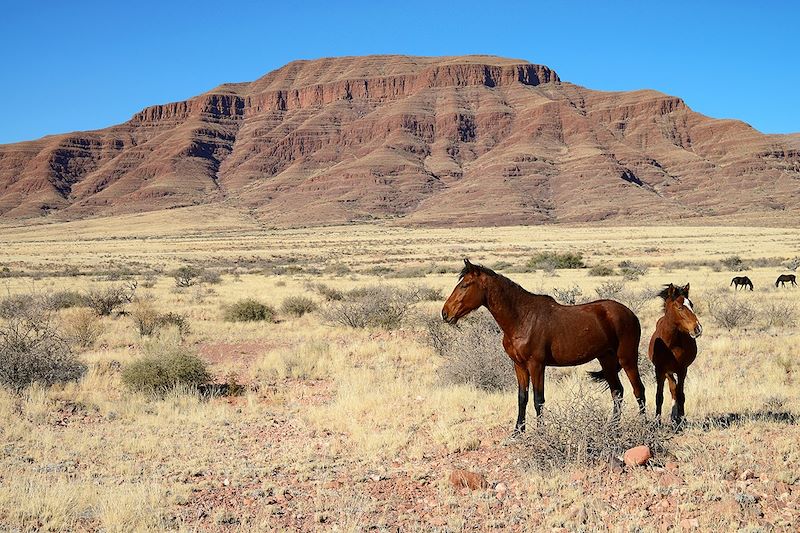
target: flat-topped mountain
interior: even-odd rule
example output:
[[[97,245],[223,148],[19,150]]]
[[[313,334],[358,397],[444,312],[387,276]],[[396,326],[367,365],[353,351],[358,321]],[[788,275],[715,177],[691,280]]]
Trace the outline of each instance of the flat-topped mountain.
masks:
[[[741,121],[713,119],[691,111],[681,99],[653,91],[601,92],[564,82],[549,67],[491,56],[431,57],[367,56],[295,61],[250,83],[227,83],[189,100],[147,107],[122,124],[100,130],[49,136],[38,140],[0,146],[0,218],[21,218],[48,214],[54,220],[142,211],[216,202],[247,210],[268,224],[279,226],[337,223],[400,217],[409,223],[483,225],[607,220],[652,221],[715,217],[729,221],[795,221],[800,211],[800,135],[763,135]]]

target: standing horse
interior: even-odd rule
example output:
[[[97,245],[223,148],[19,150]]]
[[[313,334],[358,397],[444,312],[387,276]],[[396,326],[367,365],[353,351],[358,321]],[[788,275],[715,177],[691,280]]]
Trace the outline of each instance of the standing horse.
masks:
[[[670,283],[659,295],[664,301],[664,315],[659,319],[649,344],[648,356],[655,366],[656,382],[656,418],[660,419],[663,400],[664,380],[668,380],[674,404],[671,414],[672,421],[677,425],[683,421],[685,399],[684,386],[687,369],[695,359],[697,354],[696,338],[702,334],[702,326],[694,312],[692,303],[689,299],[689,284],[680,288]]]
[[[777,288],[779,283],[784,287],[786,282],[790,282],[792,285],[797,286],[796,280],[796,276],[793,274],[783,274],[778,277],[775,283],[775,287]]]
[[[749,277],[745,276],[740,276],[742,277],[737,276],[732,279],[731,284],[735,286],[736,291],[740,286],[744,288],[750,287],[748,288],[753,292],[753,285]]]
[[[614,403],[614,417],[619,416],[623,393],[618,373],[623,368],[631,383],[641,413],[645,410],[645,394],[638,368],[638,348],[641,331],[639,320],[631,310],[616,301],[601,300],[581,305],[567,306],[559,304],[550,296],[532,294],[513,281],[485,267],[472,264],[466,258],[458,283],[443,306],[442,317],[445,322],[454,324],[462,317],[481,306],[487,308],[503,332],[503,347],[514,363],[518,386],[518,415],[514,432],[524,432],[529,382],[532,383],[536,413],[540,417],[545,400],[544,389],[545,366],[574,366],[598,359],[603,370],[590,373],[595,380],[608,382]]]

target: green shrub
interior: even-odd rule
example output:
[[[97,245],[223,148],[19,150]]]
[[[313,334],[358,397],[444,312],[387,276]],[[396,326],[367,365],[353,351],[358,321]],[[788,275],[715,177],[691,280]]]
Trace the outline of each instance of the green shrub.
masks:
[[[188,351],[184,346],[159,342],[145,347],[146,355],[124,367],[121,376],[123,383],[131,390],[157,394],[162,394],[177,387],[199,387],[210,382],[211,377],[203,360]]]
[[[602,277],[606,277],[615,275],[614,269],[605,265],[596,265],[589,270],[589,276]]]
[[[285,314],[297,317],[300,317],[307,313],[314,312],[317,308],[317,304],[310,298],[302,296],[291,296],[284,299],[280,310]]]
[[[173,279],[174,278],[176,287],[182,288],[189,287],[195,284],[202,271],[194,266],[183,266],[172,272]]]
[[[236,302],[228,306],[224,310],[224,320],[234,322],[257,321],[265,321],[274,322],[276,313],[273,308],[254,299],[245,299]]]
[[[533,269],[573,269],[584,268],[585,266],[581,253],[573,253],[569,252],[563,253],[546,251],[535,254],[527,263],[527,267]]]

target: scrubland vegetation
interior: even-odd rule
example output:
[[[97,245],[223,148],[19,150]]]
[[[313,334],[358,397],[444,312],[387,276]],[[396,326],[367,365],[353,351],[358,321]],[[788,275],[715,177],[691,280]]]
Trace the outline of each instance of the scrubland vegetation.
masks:
[[[639,530],[692,529],[795,530],[800,510],[800,428],[799,289],[774,288],[774,277],[797,267],[798,230],[725,228],[499,228],[472,230],[414,230],[379,226],[277,231],[147,230],[123,217],[119,227],[82,222],[51,226],[1,229],[0,289],[0,526],[12,530],[266,530],[270,529],[449,530],[508,528],[515,530]],[[661,310],[653,295],[665,282],[691,283],[691,296],[705,329],[686,384],[688,426],[680,432],[653,422],[653,369],[644,354],[639,361],[647,389],[647,418],[639,418],[628,387],[621,424],[610,421],[611,396],[584,376],[598,366],[547,369],[545,417],[538,428],[531,406],[527,435],[510,439],[516,411],[516,381],[495,324],[484,310],[451,328],[438,315],[465,257],[496,269],[529,289],[573,304],[598,298],[615,298],[635,310],[643,323],[642,355]],[[622,470],[608,460],[635,444],[649,444],[655,455],[649,467]],[[473,491],[451,487],[447,477],[456,467],[485,475],[489,489]],[[729,284],[734,272],[746,272],[756,290],[735,292]]]

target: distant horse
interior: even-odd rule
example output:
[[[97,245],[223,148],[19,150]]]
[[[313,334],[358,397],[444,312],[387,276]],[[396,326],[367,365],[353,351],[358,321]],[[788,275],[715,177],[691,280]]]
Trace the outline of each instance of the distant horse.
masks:
[[[779,283],[785,287],[785,282],[790,282],[792,285],[797,286],[796,280],[796,276],[793,274],[783,274],[778,277],[775,283],[775,287],[778,287]]]
[[[681,423],[684,417],[684,406],[685,402],[684,387],[687,370],[696,357],[697,353],[696,338],[701,335],[703,329],[693,310],[693,306],[689,296],[689,284],[681,288],[671,284],[658,294],[664,301],[664,315],[659,319],[649,344],[648,356],[655,366],[656,384],[656,418],[660,419],[663,400],[664,380],[668,381],[674,404],[671,413],[671,421],[677,425]]]
[[[514,432],[524,432],[529,382],[532,383],[536,413],[540,417],[545,400],[544,389],[545,366],[574,366],[598,359],[603,370],[589,373],[596,381],[608,381],[614,404],[614,416],[619,417],[623,393],[623,389],[618,374],[621,369],[625,370],[642,413],[645,406],[645,394],[638,368],[638,348],[641,331],[639,320],[632,311],[620,303],[610,300],[601,300],[581,305],[567,306],[559,304],[550,296],[532,294],[513,281],[485,267],[472,264],[466,258],[458,283],[443,306],[442,317],[445,322],[454,324],[462,317],[481,306],[488,309],[503,332],[503,347],[514,363],[518,386],[518,415]]]
[[[748,285],[751,292],[753,289],[753,285],[751,281],[748,276],[744,276],[738,277],[739,276],[732,278],[731,285],[735,286],[736,291],[740,286],[747,289]]]

